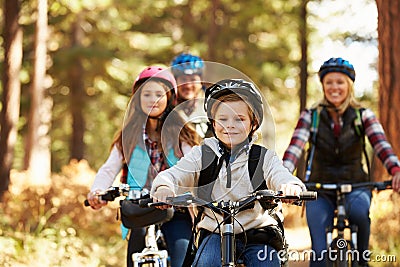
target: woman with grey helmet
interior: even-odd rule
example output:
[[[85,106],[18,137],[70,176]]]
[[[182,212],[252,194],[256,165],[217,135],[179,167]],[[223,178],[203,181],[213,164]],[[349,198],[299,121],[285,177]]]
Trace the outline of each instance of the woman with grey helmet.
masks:
[[[400,164],[385,136],[383,129],[377,118],[370,109],[362,107],[355,99],[353,85],[355,78],[355,71],[353,65],[341,58],[331,58],[322,64],[319,70],[319,76],[323,91],[323,98],[310,109],[303,111],[300,116],[289,146],[284,154],[283,163],[292,173],[295,169],[306,143],[310,142],[311,148],[309,148],[307,169],[304,178],[306,182],[327,183],[350,183],[365,182],[370,179],[369,175],[364,171],[362,158],[365,150],[364,143],[364,136],[367,136],[375,152],[393,178],[393,188],[398,191],[399,187],[398,182],[400,178]],[[324,253],[327,249],[325,229],[333,224],[334,211],[336,204],[336,192],[329,192],[320,192],[317,201],[306,203],[306,214],[312,242],[312,248],[317,257],[310,262],[310,266],[326,266]],[[367,188],[359,188],[346,195],[346,212],[349,217],[350,223],[358,226],[357,240],[359,255],[368,250],[370,230],[370,223],[369,212],[371,201],[371,191]],[[367,259],[360,256],[360,266],[368,266]]]
[[[228,79],[217,82],[205,90],[205,107],[215,137],[205,138],[202,145],[193,147],[190,153],[186,154],[175,166],[160,173],[154,180],[151,192],[154,201],[163,201],[185,189],[194,191],[200,198],[205,199],[229,201],[236,201],[250,194],[254,191],[249,172],[248,160],[257,137],[256,132],[263,120],[263,103],[261,95],[252,83],[239,79]],[[219,231],[219,226],[223,219],[222,214],[214,214],[211,210],[205,209],[196,228],[200,231],[201,240],[192,266],[221,266],[221,241]],[[265,183],[270,190],[280,190],[287,195],[298,195],[304,190],[304,185],[300,180],[289,173],[273,150],[266,149],[264,159],[258,162],[262,170],[260,182]],[[267,239],[259,240],[255,243],[250,243],[243,239],[237,238],[237,253],[242,254],[245,265],[254,267],[263,266],[280,266],[278,251]],[[255,231],[269,227],[277,227],[278,222],[258,201],[254,207],[237,212],[233,232],[239,236],[250,236],[249,230]],[[218,166],[213,172],[213,182],[203,185],[209,188],[210,195],[206,198],[202,194],[202,171],[208,167],[206,163],[201,160],[207,149],[212,152],[212,157],[218,157]],[[257,256],[260,251],[266,252],[269,257],[261,258]]]
[[[182,53],[175,57],[171,63],[171,70],[178,84],[177,97],[177,105],[175,109],[186,122],[189,122],[193,125],[197,132],[202,138],[212,136],[208,126],[208,121],[203,108],[204,98],[204,85],[202,79],[205,67],[205,63],[200,57],[187,53]]]

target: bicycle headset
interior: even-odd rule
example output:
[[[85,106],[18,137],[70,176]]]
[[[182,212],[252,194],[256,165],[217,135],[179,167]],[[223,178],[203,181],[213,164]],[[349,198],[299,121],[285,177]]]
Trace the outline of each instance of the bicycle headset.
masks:
[[[349,63],[349,61],[342,59],[344,58],[337,57],[339,58],[331,58],[323,63],[323,64],[320,68],[318,73],[321,83],[323,79],[323,78],[327,73],[334,72],[340,72],[346,74],[354,83],[355,79],[355,71],[353,65]]]

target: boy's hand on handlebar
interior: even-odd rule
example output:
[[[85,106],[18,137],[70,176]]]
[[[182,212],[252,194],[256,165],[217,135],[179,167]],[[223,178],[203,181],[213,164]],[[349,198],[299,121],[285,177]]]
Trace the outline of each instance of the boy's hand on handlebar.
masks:
[[[392,182],[392,187],[395,192],[400,192],[400,172],[396,172],[398,173],[395,173],[395,175],[393,175]]]
[[[102,200],[101,197],[101,191],[99,190],[95,190],[97,191],[92,191],[88,193],[87,198],[88,201],[90,206],[94,209],[97,210],[101,208],[106,205],[107,205],[107,201]]]
[[[300,196],[300,193],[304,190],[299,185],[293,184],[282,184],[280,188],[280,192],[281,190],[285,196]],[[298,201],[294,199],[292,199],[288,200],[288,199],[282,201],[285,203],[292,203]]]
[[[166,202],[168,196],[169,197],[175,197],[175,194],[169,187],[165,186],[161,186],[157,188],[152,197],[153,198],[153,202]],[[171,205],[163,205],[161,206],[156,206],[156,208],[162,209],[166,209],[171,207]]]

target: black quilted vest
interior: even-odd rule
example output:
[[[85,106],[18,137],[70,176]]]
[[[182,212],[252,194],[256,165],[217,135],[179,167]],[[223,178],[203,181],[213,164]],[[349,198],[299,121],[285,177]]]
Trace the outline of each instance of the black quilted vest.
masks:
[[[339,138],[335,138],[331,124],[332,121],[327,111],[324,107],[320,113],[320,119],[317,134],[314,158],[311,171],[310,182],[323,182],[327,183],[346,182],[359,182],[368,181],[368,176],[362,167],[362,163],[363,145],[360,138],[364,138],[364,132],[361,137],[356,133],[354,121],[357,117],[356,111],[353,108],[349,107],[342,116],[343,124]]]

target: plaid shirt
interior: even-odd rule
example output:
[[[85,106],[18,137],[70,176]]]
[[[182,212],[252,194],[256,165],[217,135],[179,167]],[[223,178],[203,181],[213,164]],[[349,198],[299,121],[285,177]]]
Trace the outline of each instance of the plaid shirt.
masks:
[[[393,175],[400,170],[400,165],[399,161],[387,139],[381,124],[379,122],[374,113],[369,109],[365,109],[362,113],[362,119],[366,135],[368,138],[376,154],[390,174]],[[301,114],[295,129],[289,145],[284,154],[283,159],[284,166],[289,169],[289,171],[293,172],[305,146],[309,140],[310,136],[310,128],[312,120],[312,110],[304,110]]]
[[[163,152],[159,151],[158,146],[158,142],[156,141],[152,141],[149,137],[145,130],[144,131],[143,136],[148,154],[149,155],[151,164],[150,164],[148,173],[148,177],[145,188],[148,184],[151,188],[152,180],[156,177],[158,173],[166,169],[167,167],[166,162],[165,164],[164,156]]]

